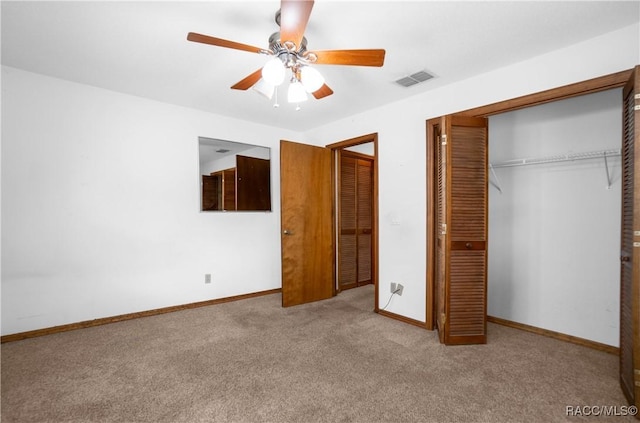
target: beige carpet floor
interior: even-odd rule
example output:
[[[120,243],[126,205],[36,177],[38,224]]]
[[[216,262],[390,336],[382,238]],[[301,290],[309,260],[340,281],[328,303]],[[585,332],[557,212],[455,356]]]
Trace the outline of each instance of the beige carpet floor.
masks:
[[[373,287],[369,286],[343,292],[338,297],[313,304],[283,309],[279,294],[128,321],[5,344],[1,348],[1,415],[3,423],[44,422],[491,422],[636,421],[630,417],[567,417],[567,406],[594,406],[621,407],[627,404],[618,384],[618,356],[489,323],[487,345],[467,346],[443,346],[438,343],[436,333],[373,314]]]

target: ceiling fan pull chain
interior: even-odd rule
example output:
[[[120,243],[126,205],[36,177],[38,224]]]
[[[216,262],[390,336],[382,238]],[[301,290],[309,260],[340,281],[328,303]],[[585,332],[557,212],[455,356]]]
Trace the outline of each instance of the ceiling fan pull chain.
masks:
[[[279,108],[278,99],[278,87],[275,87],[274,90],[274,98],[275,98],[273,106],[275,108]]]

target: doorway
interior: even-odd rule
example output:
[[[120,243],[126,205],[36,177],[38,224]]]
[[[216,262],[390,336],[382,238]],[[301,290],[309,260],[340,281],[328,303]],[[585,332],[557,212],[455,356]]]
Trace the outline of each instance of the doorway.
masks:
[[[335,198],[336,274],[336,294],[343,290],[373,284],[375,293],[374,311],[378,311],[378,179],[377,152],[377,134],[374,133],[328,145],[327,148],[332,150],[332,164],[335,183]]]
[[[371,228],[365,231],[370,240],[371,260],[369,270],[375,293],[374,311],[378,312],[378,191],[377,134],[373,133],[321,147],[281,140],[280,146],[282,283],[283,307],[293,306],[326,299],[338,294],[339,290],[337,279],[338,236],[337,213],[339,201],[337,197],[337,165],[340,152],[347,149],[353,153],[360,153],[359,148],[373,148],[373,154],[366,154],[372,161],[372,177]]]
[[[373,164],[375,159],[370,155],[342,149],[337,151],[336,173],[337,177],[337,211],[336,215],[337,233],[337,291],[355,288],[373,283],[372,272],[373,261],[372,238],[373,221],[372,217],[373,205]]]

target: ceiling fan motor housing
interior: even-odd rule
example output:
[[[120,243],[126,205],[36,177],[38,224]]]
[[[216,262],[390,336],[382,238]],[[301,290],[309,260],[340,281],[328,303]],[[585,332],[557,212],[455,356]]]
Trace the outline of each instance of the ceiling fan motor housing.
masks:
[[[269,38],[269,48],[275,53],[273,54],[278,54],[281,50],[285,50],[291,52],[296,52],[302,56],[307,52],[307,41],[306,37],[302,37],[301,44],[300,46],[296,46],[294,43],[286,41],[282,43],[280,32],[274,32]]]
[[[282,43],[281,39],[280,32],[274,32],[269,38],[269,48],[275,57],[277,57],[284,63],[286,67],[292,69],[297,68],[301,65],[309,64],[315,61],[315,55],[309,53],[306,48],[307,44],[307,40],[304,36],[301,41],[301,46],[296,46],[293,43],[287,42]]]

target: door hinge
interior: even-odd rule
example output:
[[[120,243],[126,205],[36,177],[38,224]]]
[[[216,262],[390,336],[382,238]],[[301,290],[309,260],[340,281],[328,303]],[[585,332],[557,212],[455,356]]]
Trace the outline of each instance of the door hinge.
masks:
[[[446,324],[446,318],[447,318],[446,314],[442,313],[441,316],[441,321],[443,325]]]
[[[636,105],[634,108],[635,111],[640,111],[640,105]]]
[[[446,235],[447,233],[447,224],[441,224],[441,235]]]
[[[640,247],[640,242],[634,242],[633,245],[633,247],[638,248]]]
[[[640,100],[640,93],[636,94],[635,93],[634,97],[636,100]]]
[[[441,145],[446,145],[447,143],[447,135],[445,134],[444,133],[441,137]]]

